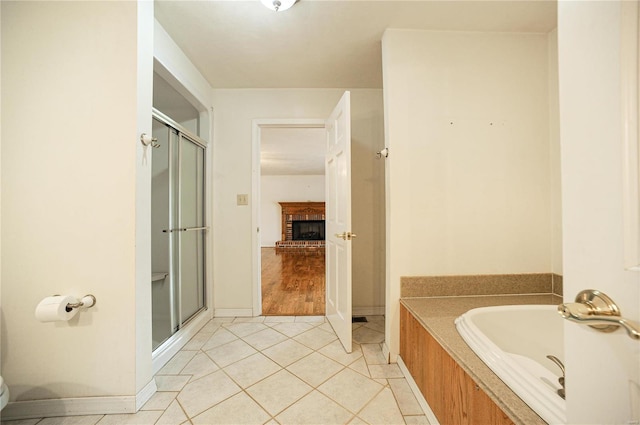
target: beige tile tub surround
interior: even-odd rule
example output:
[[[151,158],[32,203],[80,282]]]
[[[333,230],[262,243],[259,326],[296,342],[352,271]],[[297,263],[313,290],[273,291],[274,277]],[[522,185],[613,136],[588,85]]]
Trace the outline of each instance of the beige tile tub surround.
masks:
[[[427,276],[409,276],[401,277],[401,298],[461,296],[505,295],[524,294],[553,294],[562,295],[562,276],[550,273],[534,273],[530,274],[511,274],[477,275]]]

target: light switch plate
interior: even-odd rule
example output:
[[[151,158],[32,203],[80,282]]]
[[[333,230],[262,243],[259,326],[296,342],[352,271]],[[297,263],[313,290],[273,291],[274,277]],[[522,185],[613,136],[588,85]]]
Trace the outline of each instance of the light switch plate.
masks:
[[[248,194],[237,194],[237,205],[241,206],[244,205],[248,205]]]

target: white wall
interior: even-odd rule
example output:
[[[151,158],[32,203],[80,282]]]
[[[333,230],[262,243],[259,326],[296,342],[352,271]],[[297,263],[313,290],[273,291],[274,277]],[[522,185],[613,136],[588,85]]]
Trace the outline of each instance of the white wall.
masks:
[[[390,150],[387,166],[387,248],[387,342],[392,355],[398,352],[399,317],[398,308],[400,277],[408,275],[442,275],[551,272],[551,194],[549,124],[548,43],[546,34],[472,33],[387,30],[383,39],[383,63],[386,142]]]
[[[260,234],[262,247],[274,247],[276,242],[282,239],[281,234],[282,230],[281,209],[279,202],[304,202],[308,201],[321,202],[325,201],[325,175],[286,175],[282,176],[274,175],[261,175],[260,201],[261,205]]]
[[[153,34],[154,58],[154,69],[159,75],[200,112],[199,129],[198,136],[207,141],[211,141],[211,124],[212,118],[210,114],[211,108],[211,86],[173,40],[156,19]]]
[[[150,213],[148,198],[136,196],[136,190],[147,187],[150,177],[139,177],[149,172],[138,137],[142,130],[150,132],[150,113],[140,114],[151,106],[151,39],[139,36],[138,29],[148,29],[153,18],[153,5],[139,5],[135,2],[2,2],[2,200],[2,326],[2,376],[10,387],[12,401],[74,397],[133,396],[151,380],[149,271],[142,267],[150,263],[148,230],[139,226],[139,218]],[[80,296],[92,292],[98,301],[96,306],[66,323],[40,323],[34,319],[34,308],[41,299],[56,293]],[[110,131],[95,131],[109,125]]]
[[[548,45],[549,122],[550,166],[551,190],[550,210],[551,216],[551,272],[559,275],[563,275],[562,258],[563,243],[562,232],[562,199],[561,182],[560,127],[559,101],[558,78],[558,34],[557,30],[553,30],[547,35]]]
[[[236,194],[252,193],[252,120],[272,118],[289,119],[326,119],[343,93],[342,89],[247,89],[243,90],[213,90],[213,103],[215,119],[214,132],[215,167],[214,184],[214,256],[215,304],[216,314],[226,311],[249,311],[253,308],[252,253],[251,206],[236,206]],[[353,246],[354,264],[354,305],[384,305],[384,209],[383,162],[375,160],[375,152],[383,147],[382,92],[376,89],[352,89],[352,166],[354,179],[352,190],[353,196],[353,232],[359,235]]]
[[[626,161],[622,147],[621,46],[621,22],[623,1],[604,2],[560,2],[558,10],[559,75],[561,130],[564,254],[564,300],[571,303],[579,291],[591,288],[604,292],[618,304],[622,317],[640,323],[640,276],[637,271],[624,270],[623,179],[622,164]],[[565,321],[564,328],[565,341],[564,348],[567,377],[567,424],[630,424],[640,422],[640,344],[620,330],[607,334],[596,331],[586,326]]]

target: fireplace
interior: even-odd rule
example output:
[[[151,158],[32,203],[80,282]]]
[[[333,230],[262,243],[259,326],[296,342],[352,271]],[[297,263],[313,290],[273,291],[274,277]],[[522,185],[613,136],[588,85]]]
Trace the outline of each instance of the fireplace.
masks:
[[[298,220],[292,222],[292,240],[325,240],[325,224],[324,220]]]
[[[325,243],[325,202],[280,202],[282,211],[281,232],[281,241],[276,241],[276,253],[282,252],[301,251],[307,253],[315,253],[319,254],[324,253]]]

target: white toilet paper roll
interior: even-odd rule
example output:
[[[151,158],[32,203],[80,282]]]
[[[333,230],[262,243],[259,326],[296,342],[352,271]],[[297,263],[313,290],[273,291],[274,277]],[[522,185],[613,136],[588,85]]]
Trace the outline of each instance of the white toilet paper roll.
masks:
[[[42,322],[63,321],[67,321],[74,317],[77,313],[79,309],[68,309],[66,304],[75,303],[78,301],[75,297],[58,295],[59,296],[51,296],[44,299],[36,306],[35,315],[36,319]]]

